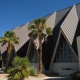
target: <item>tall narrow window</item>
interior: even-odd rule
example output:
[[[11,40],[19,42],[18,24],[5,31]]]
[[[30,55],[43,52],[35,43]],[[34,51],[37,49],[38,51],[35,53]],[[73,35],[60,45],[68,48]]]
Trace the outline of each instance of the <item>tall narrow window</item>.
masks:
[[[39,61],[39,56],[34,46],[34,44],[32,48],[32,49],[29,55],[28,56],[31,63],[38,63]]]

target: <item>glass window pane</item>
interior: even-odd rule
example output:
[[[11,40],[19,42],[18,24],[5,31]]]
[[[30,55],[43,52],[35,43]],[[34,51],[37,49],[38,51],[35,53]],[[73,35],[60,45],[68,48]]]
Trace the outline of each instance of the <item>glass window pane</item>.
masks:
[[[64,44],[64,51],[67,51],[67,45]]]
[[[64,59],[68,59],[68,58],[67,54],[65,57],[64,55]]]
[[[63,55],[63,49],[60,49],[60,55]]]
[[[56,58],[59,59],[59,53],[56,53]]]
[[[63,56],[60,56],[60,60],[63,60]]]
[[[60,43],[60,48],[63,48],[63,42]]]
[[[68,55],[66,50],[65,52],[64,50],[64,56],[67,56]]]

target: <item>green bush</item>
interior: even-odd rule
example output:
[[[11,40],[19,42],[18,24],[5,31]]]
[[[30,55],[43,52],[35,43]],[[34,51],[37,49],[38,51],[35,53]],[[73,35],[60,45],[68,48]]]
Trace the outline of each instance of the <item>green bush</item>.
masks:
[[[38,72],[37,68],[36,68],[32,66],[30,72],[30,76],[38,76],[39,73]]]
[[[77,71],[71,74],[71,78],[74,80],[80,80],[80,71]]]
[[[15,57],[12,64],[13,67],[8,69],[9,77],[8,75],[8,80],[23,80],[26,76],[27,78],[30,74],[30,69],[31,71],[30,67],[30,63],[28,59],[24,57],[24,58],[19,57]]]

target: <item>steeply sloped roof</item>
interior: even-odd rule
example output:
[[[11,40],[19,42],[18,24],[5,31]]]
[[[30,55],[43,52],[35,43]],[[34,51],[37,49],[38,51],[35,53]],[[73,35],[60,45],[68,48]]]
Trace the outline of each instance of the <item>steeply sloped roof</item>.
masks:
[[[15,33],[19,38],[19,44],[15,44],[14,47],[15,45],[15,50],[16,52],[29,40],[29,36],[28,35],[30,31],[28,30],[28,26],[31,24],[29,23],[26,24],[20,27],[16,30],[15,29],[13,30]]]
[[[65,35],[70,43],[72,46],[72,44],[74,37],[77,26],[78,22],[78,17],[75,5],[74,5],[68,14],[61,26],[60,26]]]
[[[57,12],[56,11],[56,16],[55,25],[57,25],[60,21],[66,14],[68,12],[69,12],[72,7],[68,7],[68,8],[61,10]]]
[[[20,26],[12,30],[14,33],[15,31],[15,33],[19,38],[19,44],[15,44],[14,47],[16,52],[29,40],[29,36],[28,35],[30,31],[29,32],[28,28],[31,24],[29,21],[28,23],[22,26]],[[5,45],[1,47],[1,53],[4,53],[6,50],[6,45]]]
[[[52,29],[56,26],[55,25],[56,13],[55,11],[54,13],[47,18],[46,22],[47,26],[51,27]]]

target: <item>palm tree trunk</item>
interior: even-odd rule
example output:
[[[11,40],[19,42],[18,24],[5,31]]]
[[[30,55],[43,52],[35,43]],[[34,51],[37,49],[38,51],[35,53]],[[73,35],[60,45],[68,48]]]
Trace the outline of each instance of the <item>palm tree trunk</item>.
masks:
[[[7,55],[5,68],[5,72],[7,72],[8,66],[10,55],[10,46],[8,42],[7,51]]]
[[[40,37],[39,39],[39,72],[41,75],[42,71],[42,43]]]
[[[10,54],[8,53],[8,49],[7,51],[7,55],[5,67],[5,72],[7,72],[8,66],[9,58]]]

